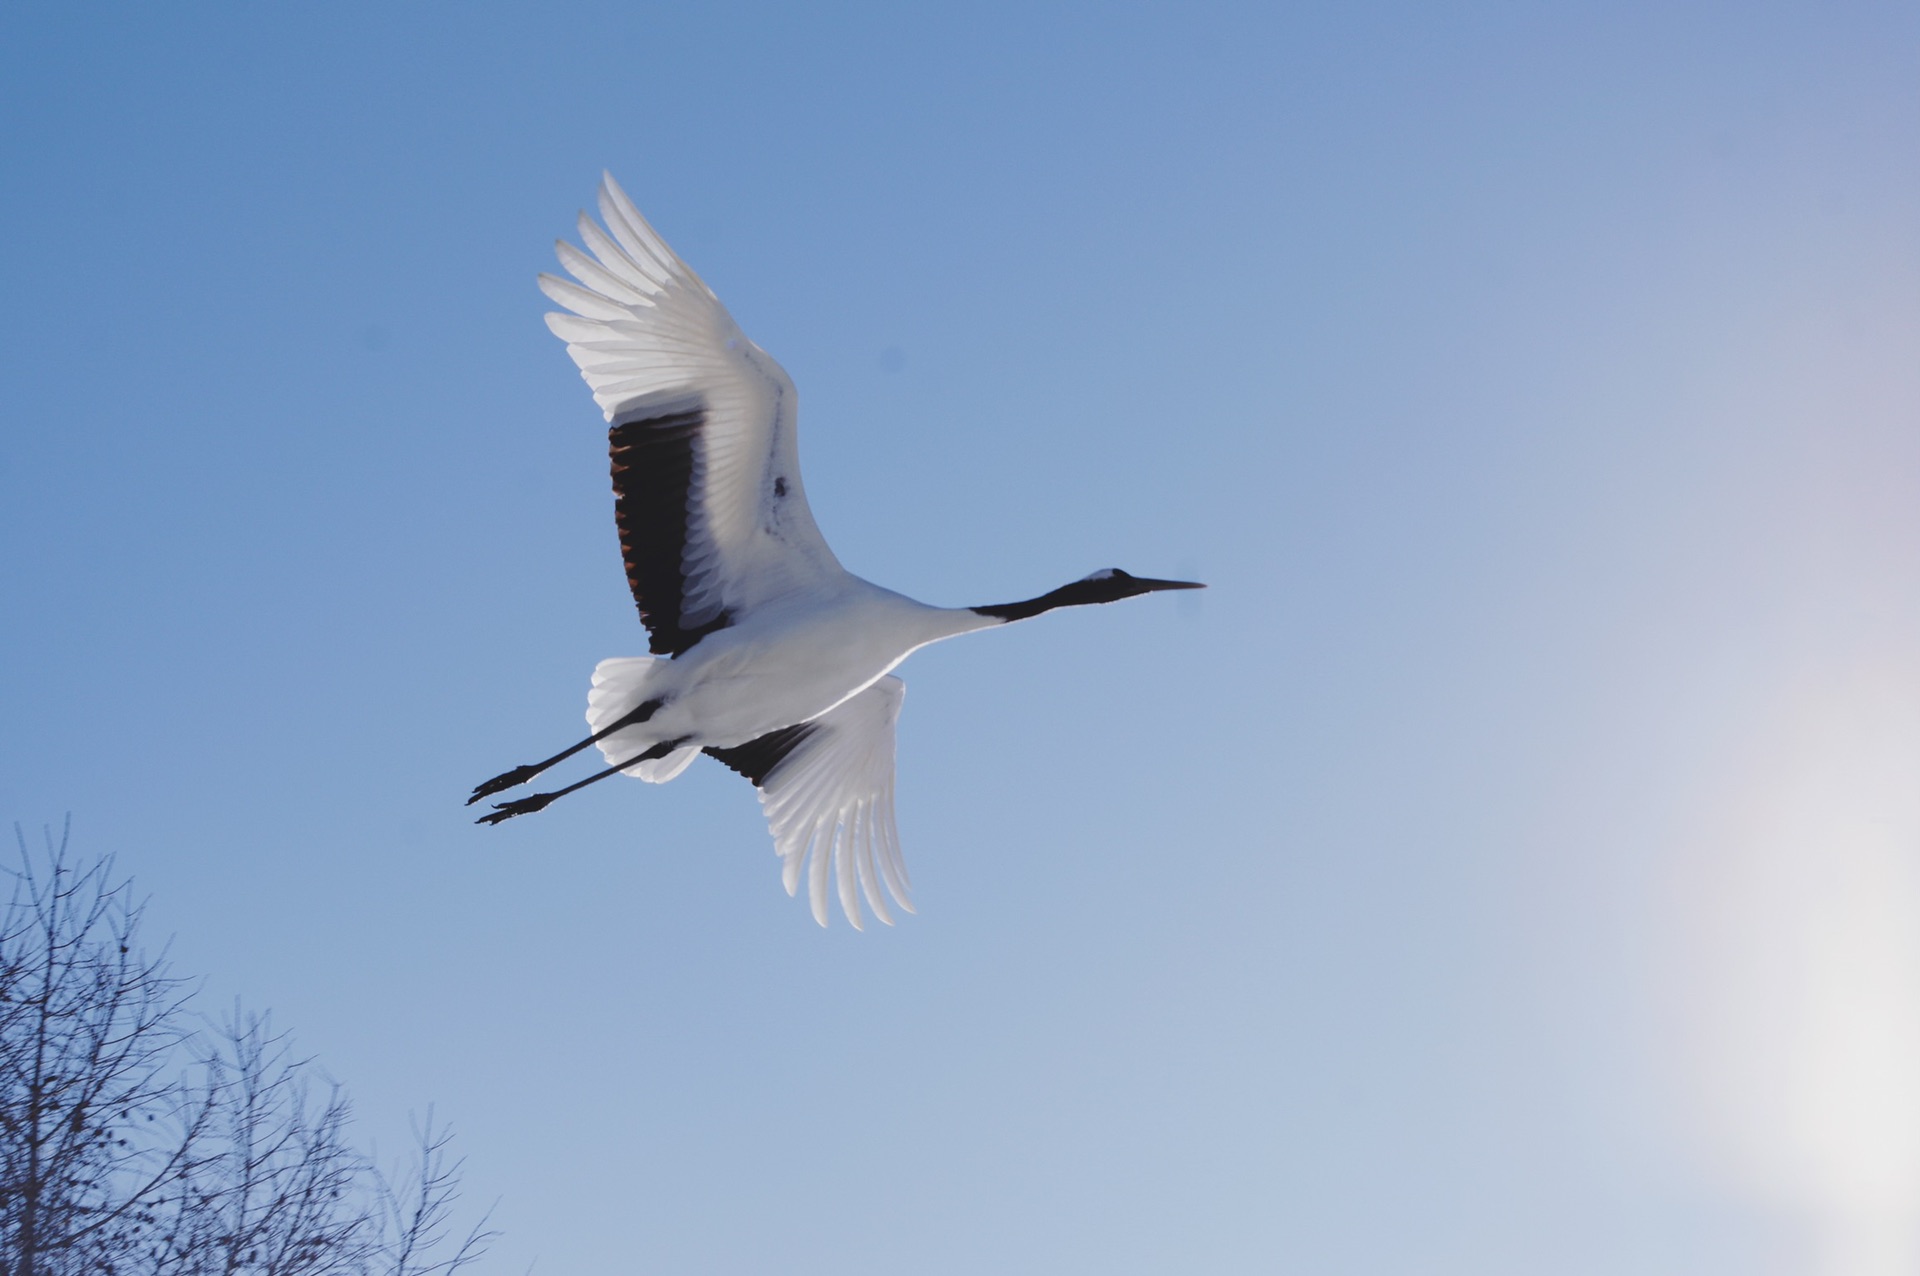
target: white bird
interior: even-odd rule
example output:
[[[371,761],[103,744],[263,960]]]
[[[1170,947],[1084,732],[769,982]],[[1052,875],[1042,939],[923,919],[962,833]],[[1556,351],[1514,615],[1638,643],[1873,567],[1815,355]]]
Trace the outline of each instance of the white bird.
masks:
[[[807,505],[798,463],[795,386],[779,364],[743,334],[717,297],[644,220],[609,174],[597,199],[605,230],[582,212],[577,227],[589,254],[560,240],[558,259],[578,283],[542,274],[545,295],[572,313],[546,315],[609,421],[615,513],[627,575],[654,656],[605,659],[594,671],[586,716],[593,734],[543,762],[518,767],[476,787],[468,804],[524,783],[593,744],[609,768],[567,787],[499,804],[478,822],[490,824],[542,809],[550,801],[619,772],[663,784],[704,751],[751,781],[758,790],[791,895],[805,876],[814,919],[827,924],[830,876],[849,922],[861,926],[860,896],[882,922],[893,922],[887,898],[912,912],[894,813],[894,732],[905,685],[890,673],[911,652],[931,642],[1028,618],[1055,607],[1108,602],[1152,591],[1201,588],[1199,583],[1141,578],[1108,568],[1030,600],[968,608],[930,607],[844,571],[824,540]]]

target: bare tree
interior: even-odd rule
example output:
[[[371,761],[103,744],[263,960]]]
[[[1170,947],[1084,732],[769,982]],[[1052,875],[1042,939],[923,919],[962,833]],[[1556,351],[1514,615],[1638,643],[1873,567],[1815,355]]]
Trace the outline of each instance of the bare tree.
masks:
[[[193,1155],[206,1114],[181,1105],[182,1093],[171,1071],[183,1041],[184,991],[159,958],[149,959],[135,950],[140,911],[111,879],[111,860],[76,869],[66,858],[64,835],[39,866],[22,845],[21,866],[0,924],[0,1229],[4,1229],[4,1266],[9,1276],[113,1270],[103,1256],[124,1250],[146,1227],[147,1204]],[[152,1137],[161,1121],[173,1138]]]
[[[492,1238],[483,1218],[454,1245],[451,1226],[462,1164],[448,1157],[449,1133],[431,1118],[416,1129],[416,1162],[396,1185],[347,1140],[351,1110],[341,1087],[321,1077],[262,1016],[237,1009],[220,1024],[196,1029],[187,990],[161,957],[147,958],[137,943],[142,910],[107,859],[76,866],[64,833],[36,857],[22,839],[13,893],[0,916],[0,1276],[450,1276],[479,1258]]]
[[[215,1033],[200,1063],[198,1101],[192,1108],[206,1112],[193,1155],[181,1158],[178,1175],[162,1190],[155,1220],[165,1222],[148,1241],[145,1257],[154,1272],[190,1276],[213,1272],[289,1276],[370,1270],[378,1239],[367,1211],[349,1206],[366,1165],[344,1138],[350,1111],[340,1087],[330,1084],[315,1096],[306,1060],[292,1059],[286,1037],[274,1034],[266,1017],[236,1011]]]
[[[447,1276],[480,1257],[496,1234],[486,1228],[486,1215],[473,1225],[451,1249],[453,1203],[457,1197],[463,1160],[450,1158],[451,1132],[444,1126],[436,1126],[431,1107],[424,1121],[415,1127],[414,1159],[397,1185],[377,1171],[384,1228],[377,1269],[392,1276]]]

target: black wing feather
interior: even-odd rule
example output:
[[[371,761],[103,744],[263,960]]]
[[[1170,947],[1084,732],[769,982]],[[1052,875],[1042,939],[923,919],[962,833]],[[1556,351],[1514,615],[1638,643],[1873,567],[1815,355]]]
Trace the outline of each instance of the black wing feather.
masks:
[[[609,434],[616,523],[628,580],[642,620],[649,632],[651,653],[676,657],[709,633],[729,625],[731,617],[725,612],[706,624],[690,629],[681,626],[686,578],[683,563],[693,502],[692,482],[696,443],[706,423],[705,405],[695,404],[676,411],[657,411],[613,424]]]
[[[702,750],[759,787],[778,764],[821,728],[810,722],[781,728],[741,745],[728,748],[706,747]]]

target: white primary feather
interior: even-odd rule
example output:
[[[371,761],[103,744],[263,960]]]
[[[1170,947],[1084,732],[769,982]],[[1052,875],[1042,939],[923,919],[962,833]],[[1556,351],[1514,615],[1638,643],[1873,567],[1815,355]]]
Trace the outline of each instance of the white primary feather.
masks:
[[[796,893],[804,870],[813,916],[823,926],[827,921],[830,874],[836,881],[839,904],[852,925],[861,929],[860,896],[883,923],[893,924],[886,896],[912,913],[908,880],[901,856],[894,807],[895,726],[904,697],[904,682],[890,674],[808,723],[814,729],[762,779],[760,798],[784,866],[783,879],[789,894]]]

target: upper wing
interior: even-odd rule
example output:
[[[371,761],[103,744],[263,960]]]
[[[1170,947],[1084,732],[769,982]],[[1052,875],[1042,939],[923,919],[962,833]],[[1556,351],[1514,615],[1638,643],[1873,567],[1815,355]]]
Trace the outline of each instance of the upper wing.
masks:
[[[889,674],[817,718],[779,730],[735,748],[704,750],[754,782],[784,865],[783,883],[794,894],[805,866],[813,915],[822,926],[827,925],[829,870],[834,878],[842,910],[856,929],[862,928],[859,895],[883,923],[893,922],[879,882],[900,906],[911,913],[910,886],[901,856],[893,802],[895,726],[904,697],[904,682]]]
[[[655,654],[676,655],[747,609],[821,583],[842,570],[811,517],[800,478],[796,436],[797,398],[792,381],[776,362],[743,334],[714,294],[656,234],[609,175],[603,178],[598,204],[605,230],[583,212],[577,225],[590,256],[562,240],[558,259],[578,283],[542,274],[541,290],[573,314],[548,314],[548,327],[563,340],[609,422],[617,519],[629,579]]]

